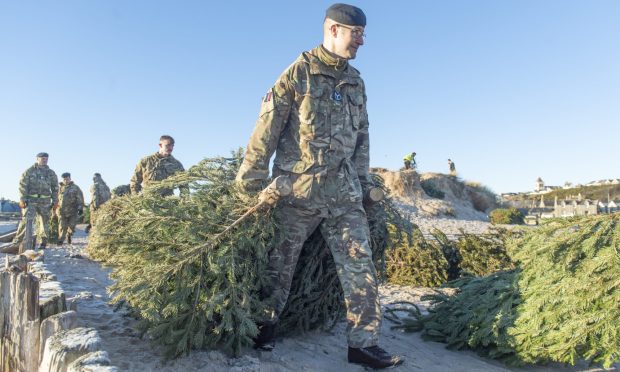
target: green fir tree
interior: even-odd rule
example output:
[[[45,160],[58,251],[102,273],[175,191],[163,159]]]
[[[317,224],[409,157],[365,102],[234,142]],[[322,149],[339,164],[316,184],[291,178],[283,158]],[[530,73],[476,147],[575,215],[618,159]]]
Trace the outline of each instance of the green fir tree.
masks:
[[[501,358],[516,364],[555,362],[573,364],[583,360],[609,367],[620,360],[620,306],[620,214],[553,220],[521,236],[515,235],[505,240],[506,247],[518,268],[478,278],[465,278],[448,284],[458,289],[456,296],[436,295],[430,297],[435,302],[426,317],[417,312],[416,317],[403,322],[399,327],[413,331],[422,329],[426,338],[447,343],[454,348],[472,348],[494,358]]]

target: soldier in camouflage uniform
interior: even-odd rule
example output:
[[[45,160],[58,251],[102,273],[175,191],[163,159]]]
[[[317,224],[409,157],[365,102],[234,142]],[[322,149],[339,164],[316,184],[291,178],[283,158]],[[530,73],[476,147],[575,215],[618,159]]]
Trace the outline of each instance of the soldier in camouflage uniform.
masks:
[[[91,230],[90,229],[94,223],[94,219],[95,213],[101,206],[111,198],[111,193],[109,188],[99,173],[95,173],[93,177],[93,184],[90,189],[91,197],[91,202],[89,207],[90,211],[90,220],[88,225],[87,230]]]
[[[131,193],[136,194],[140,193],[144,187],[153,181],[160,181],[165,179],[177,172],[184,170],[183,165],[171,155],[174,147],[174,140],[171,136],[165,135],[161,135],[159,145],[159,152],[141,159],[137,165],[130,183]],[[173,189],[164,189],[159,192],[163,196],[168,196],[173,194]],[[180,187],[181,194],[189,194],[189,187]]]
[[[20,244],[24,238],[26,227],[26,223],[29,218],[33,220],[38,217],[39,236],[41,239],[40,249],[45,249],[49,235],[49,225],[51,210],[57,208],[58,204],[58,180],[54,171],[49,168],[47,164],[49,156],[46,152],[42,152],[37,155],[36,163],[25,171],[21,176],[19,184],[20,199],[19,204],[22,209],[22,217],[15,237],[13,243],[16,245]]]
[[[71,244],[72,236],[74,234],[76,225],[83,212],[84,198],[81,190],[71,179],[70,173],[66,172],[61,175],[64,181],[60,183],[60,188],[58,192],[59,198],[59,207],[57,213],[59,223],[58,230],[59,239],[58,244],[62,245],[66,236],[68,244]]]
[[[359,72],[347,62],[355,57],[357,50],[363,44],[366,19],[361,9],[345,4],[335,4],[328,9],[324,25],[324,43],[302,54],[279,78],[262,100],[259,117],[247,147],[246,155],[236,178],[240,186],[249,191],[261,188],[269,177],[268,167],[271,156],[275,153],[272,176],[287,175],[293,183],[293,194],[281,199],[274,212],[282,227],[279,240],[269,256],[270,286],[263,289],[263,296],[269,312],[259,322],[259,336],[254,340],[256,347],[270,351],[274,346],[274,327],[287,301],[294,272],[303,244],[315,229],[319,228],[330,248],[344,293],[347,310],[349,361],[377,368],[387,367],[401,363],[402,359],[390,355],[377,345],[381,323],[381,310],[378,296],[377,277],[369,241],[370,234],[362,201],[363,196],[372,186],[369,170],[369,138],[365,86]]]

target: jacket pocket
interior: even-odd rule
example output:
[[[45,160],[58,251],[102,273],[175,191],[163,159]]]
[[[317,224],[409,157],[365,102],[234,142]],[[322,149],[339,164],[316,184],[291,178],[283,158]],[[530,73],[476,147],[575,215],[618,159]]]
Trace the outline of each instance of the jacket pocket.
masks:
[[[342,171],[344,175],[343,180],[343,184],[341,190],[343,191],[341,194],[345,202],[362,202],[362,189],[360,181],[356,171],[353,165],[349,160],[345,160],[342,164]]]
[[[360,124],[362,109],[363,101],[364,103],[363,95],[361,92],[353,91],[348,93],[348,104],[352,122],[353,127],[356,129],[360,129]]]
[[[311,88],[301,96],[299,104],[299,114],[300,126],[312,126],[316,125],[317,114],[321,107],[320,102],[321,98],[323,94],[323,88],[320,86],[316,86]]]

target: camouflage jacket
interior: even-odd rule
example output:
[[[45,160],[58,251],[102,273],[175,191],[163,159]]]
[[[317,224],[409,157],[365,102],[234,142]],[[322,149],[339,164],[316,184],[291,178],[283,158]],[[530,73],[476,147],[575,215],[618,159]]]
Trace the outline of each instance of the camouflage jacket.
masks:
[[[111,193],[109,188],[105,182],[101,178],[97,178],[94,182],[90,189],[91,196],[91,200],[90,207],[96,210],[104,203],[111,198]]]
[[[130,184],[132,194],[137,194],[141,192],[144,186],[148,185],[149,182],[154,181],[161,181],[180,171],[184,171],[183,165],[171,155],[167,157],[162,157],[159,153],[155,153],[140,160],[136,167],[132,178]],[[172,195],[172,190],[164,190],[161,195]]]
[[[283,174],[289,175],[293,184],[293,193],[282,201],[301,208],[318,210],[323,214],[339,215],[347,211],[353,205],[361,202],[364,190],[368,189],[372,182],[369,173],[369,124],[367,115],[365,85],[358,71],[348,64],[342,72],[319,61],[317,47],[309,52],[304,52],[279,78],[263,99],[259,116],[247,148],[245,158],[237,175],[237,182],[249,182],[257,180],[265,180],[269,177],[268,164],[274,152],[273,177]]]
[[[32,201],[36,202],[41,201],[46,201],[54,204],[58,202],[58,178],[54,171],[50,169],[47,165],[41,166],[34,164],[23,173],[20,179],[19,186],[20,200],[25,202]]]
[[[83,194],[80,188],[72,181],[67,184],[63,183],[65,182],[60,183],[60,188],[58,192],[59,198],[59,207],[58,211],[59,215],[69,216],[70,215],[76,215],[83,208],[84,202]]]
[[[112,198],[113,198],[131,194],[130,186],[131,185],[120,185],[112,189]]]

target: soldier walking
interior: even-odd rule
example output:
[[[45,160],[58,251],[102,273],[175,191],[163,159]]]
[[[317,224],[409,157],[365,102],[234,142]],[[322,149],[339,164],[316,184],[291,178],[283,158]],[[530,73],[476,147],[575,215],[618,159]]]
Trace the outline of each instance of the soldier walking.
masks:
[[[154,181],[161,181],[180,171],[184,171],[183,164],[171,155],[174,148],[175,141],[170,135],[161,135],[159,143],[159,151],[154,154],[141,159],[137,165],[130,183],[131,194],[139,194],[145,186]],[[166,196],[173,195],[173,189],[164,189],[160,191],[161,196]],[[179,187],[181,194],[189,194],[189,187]]]
[[[362,10],[351,5],[336,4],[328,8],[323,27],[324,39],[321,45],[302,54],[278,79],[262,100],[259,117],[247,147],[246,155],[236,178],[239,185],[247,191],[257,190],[267,183],[270,159],[275,152],[272,176],[288,175],[293,185],[293,193],[281,199],[274,212],[281,228],[281,238],[270,253],[268,273],[270,285],[262,290],[262,296],[268,310],[259,321],[259,334],[255,340],[255,347],[270,350],[275,346],[274,329],[287,301],[294,272],[303,244],[315,229],[319,228],[330,248],[344,293],[347,310],[348,336],[348,361],[376,368],[384,368],[402,363],[402,359],[391,355],[377,345],[382,317],[378,294],[376,271],[372,259],[366,214],[362,206],[363,195],[373,186],[369,173],[369,136],[365,86],[360,74],[348,61],[355,58],[358,50],[364,43],[366,18]]]
[[[51,209],[56,209],[58,205],[58,181],[56,173],[47,166],[49,155],[45,151],[37,154],[36,159],[36,163],[25,171],[20,178],[19,187],[20,198],[19,205],[22,210],[22,218],[19,224],[13,244],[18,245],[23,241],[26,230],[26,224],[29,219],[33,221],[37,217],[39,229],[38,234],[40,241],[40,249],[44,249],[47,245],[49,234],[49,225]]]
[[[448,159],[449,172],[451,176],[456,176],[456,171],[454,162],[450,159]]]
[[[106,202],[111,198],[111,194],[110,189],[102,178],[100,173],[95,173],[93,176],[93,185],[90,187],[91,201],[89,208],[90,213],[90,217],[89,224],[87,228],[87,232],[94,225],[95,215],[96,211]]]
[[[84,201],[83,194],[81,190],[71,179],[70,173],[66,172],[61,175],[63,180],[60,184],[60,188],[58,193],[59,197],[59,206],[57,215],[59,223],[58,230],[59,239],[58,244],[63,245],[66,236],[68,244],[72,244],[72,236],[74,233],[78,218],[82,216]]]

